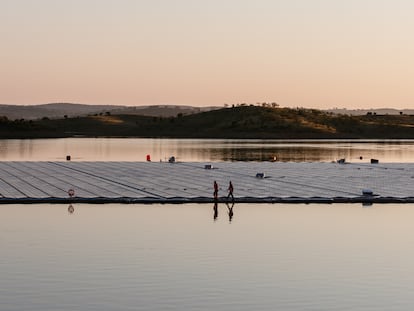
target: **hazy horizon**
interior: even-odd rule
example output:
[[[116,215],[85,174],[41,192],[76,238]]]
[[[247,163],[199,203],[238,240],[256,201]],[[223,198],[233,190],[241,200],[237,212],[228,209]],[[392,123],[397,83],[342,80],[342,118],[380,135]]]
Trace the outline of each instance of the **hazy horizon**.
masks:
[[[193,105],[167,104],[161,103],[162,104],[144,105],[146,104],[138,105],[133,105],[111,104],[90,104],[70,102],[53,102],[55,103],[25,104],[6,104],[0,103],[1,106],[18,106],[25,107],[49,105],[62,104],[84,105],[91,106],[116,106],[129,108],[136,107],[152,107],[156,106],[185,107],[198,108],[219,107],[217,108],[223,107],[223,108],[232,106],[232,104],[228,104],[227,106],[221,105],[213,105],[209,106]],[[353,111],[362,110],[393,110],[397,111],[402,110],[414,110],[414,108],[409,108],[387,107],[363,107],[359,108],[335,107],[319,108],[299,106],[295,107],[279,106],[281,108],[306,108],[310,109],[331,110],[348,110]],[[235,103],[234,106],[243,105],[260,105],[263,103],[243,103]],[[271,102],[265,102],[269,104]]]
[[[2,70],[0,88],[0,105],[34,105],[61,102],[100,105],[144,106],[149,105],[185,105],[198,107],[231,105],[241,103],[276,102],[283,107],[370,109],[386,108],[414,109],[414,90],[410,84],[414,75],[413,44],[411,37],[414,21],[411,16],[414,3],[407,0],[352,0],[346,1],[324,0],[255,0],[212,0],[208,2],[196,0],[154,1],[134,0],[74,0],[69,2],[61,0],[1,0],[0,5],[0,16],[2,51],[0,62]]]

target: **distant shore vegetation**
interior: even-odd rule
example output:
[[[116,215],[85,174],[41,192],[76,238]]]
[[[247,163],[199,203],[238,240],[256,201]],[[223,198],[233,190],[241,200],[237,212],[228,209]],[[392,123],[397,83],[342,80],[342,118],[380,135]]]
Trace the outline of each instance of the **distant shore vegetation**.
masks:
[[[53,138],[76,137],[115,137],[170,138],[231,138],[270,139],[409,139],[414,138],[414,116],[402,113],[394,115],[368,113],[364,115],[356,115],[336,114],[315,109],[295,108],[281,108],[275,103],[263,103],[258,105],[243,104],[205,111],[187,113],[178,113],[174,116],[149,116],[133,114],[125,114],[108,111],[86,116],[71,116],[65,115],[60,118],[51,118],[45,117],[35,120],[16,119],[12,120],[6,117],[0,117],[0,138]]]

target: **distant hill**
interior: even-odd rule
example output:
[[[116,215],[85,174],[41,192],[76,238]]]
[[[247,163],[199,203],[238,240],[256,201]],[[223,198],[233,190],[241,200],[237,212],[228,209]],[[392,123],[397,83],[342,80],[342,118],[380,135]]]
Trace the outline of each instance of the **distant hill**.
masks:
[[[33,120],[40,119],[45,117],[50,118],[64,118],[65,115],[69,117],[78,116],[85,116],[89,114],[99,113],[112,110],[118,108],[117,106],[105,105],[89,105],[66,103],[50,103],[52,104],[34,105],[0,105],[0,116],[4,116],[11,120],[18,120],[22,119],[29,120]]]
[[[25,106],[19,105],[0,105],[0,116],[4,116],[11,120],[19,120],[23,119],[28,120],[33,120],[45,118],[59,118],[81,116],[96,115],[109,113],[131,115],[138,115],[164,117],[176,116],[180,114],[184,115],[191,114],[217,109],[219,107],[201,107],[203,108],[188,106],[165,105],[147,106],[139,106],[131,107],[127,106],[105,105],[90,105],[67,103],[50,103],[52,104],[36,105],[29,105]]]
[[[66,117],[70,117],[111,114],[122,115],[136,115],[158,117],[175,117],[178,115],[188,115],[220,109],[221,107],[214,106],[206,107],[199,107],[179,105],[158,105],[136,106],[100,105],[90,105],[70,103],[49,103],[51,104],[33,105],[0,105],[0,117],[4,116],[11,120],[35,120],[44,118],[57,119]],[[337,114],[361,116],[369,114],[376,115],[400,115],[401,113],[405,115],[414,115],[414,109],[405,109],[401,110],[388,108],[372,109],[344,109],[335,108],[322,111]]]
[[[401,113],[405,115],[414,115],[414,109],[401,109],[401,110],[389,108],[369,109],[355,109],[336,108],[332,109],[324,110],[324,111],[337,114],[354,115],[365,115],[369,114],[384,115],[400,115]]]
[[[82,117],[69,117],[61,119],[15,120],[0,118],[0,138],[37,138],[60,137],[123,137],[218,138],[287,139],[350,139],[354,138],[365,139],[414,139],[414,115],[366,115],[354,116],[343,114],[334,114],[314,109],[301,109],[277,108],[253,106],[237,106],[230,108],[224,108],[186,115],[181,113],[171,117],[147,116],[136,114],[123,114],[107,113]]]
[[[220,107],[213,107],[215,106],[205,107],[182,106],[174,105],[154,105],[152,106],[145,106],[123,107],[118,107],[112,110],[110,114],[123,115],[139,115],[143,116],[164,117],[175,117],[179,115],[189,115],[213,110],[220,109]]]

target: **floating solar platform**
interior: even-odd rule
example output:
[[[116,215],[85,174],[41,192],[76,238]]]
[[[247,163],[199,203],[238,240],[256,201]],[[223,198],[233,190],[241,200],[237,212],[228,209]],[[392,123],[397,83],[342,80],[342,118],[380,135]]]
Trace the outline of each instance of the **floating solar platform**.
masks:
[[[336,163],[246,162],[216,162],[212,163],[190,162],[77,162],[68,161],[64,162],[0,162],[0,203],[189,203],[213,202],[213,181],[219,184],[218,202],[227,202],[227,189],[229,181],[233,182],[235,202],[250,203],[408,203],[414,203],[414,163],[364,163]]]

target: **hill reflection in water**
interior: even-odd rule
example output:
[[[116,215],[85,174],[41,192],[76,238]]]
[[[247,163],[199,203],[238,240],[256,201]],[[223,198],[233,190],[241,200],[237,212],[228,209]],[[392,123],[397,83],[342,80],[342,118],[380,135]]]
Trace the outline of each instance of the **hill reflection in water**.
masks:
[[[382,162],[414,162],[414,140],[234,140],[212,139],[173,139],[109,138],[67,138],[65,139],[10,140],[0,140],[0,161],[50,161],[65,160],[68,154],[73,161],[146,161],[148,154],[152,161],[167,161],[172,155],[179,161],[273,161],[314,162],[328,162],[343,158],[351,162],[368,161],[372,158],[378,159]]]

